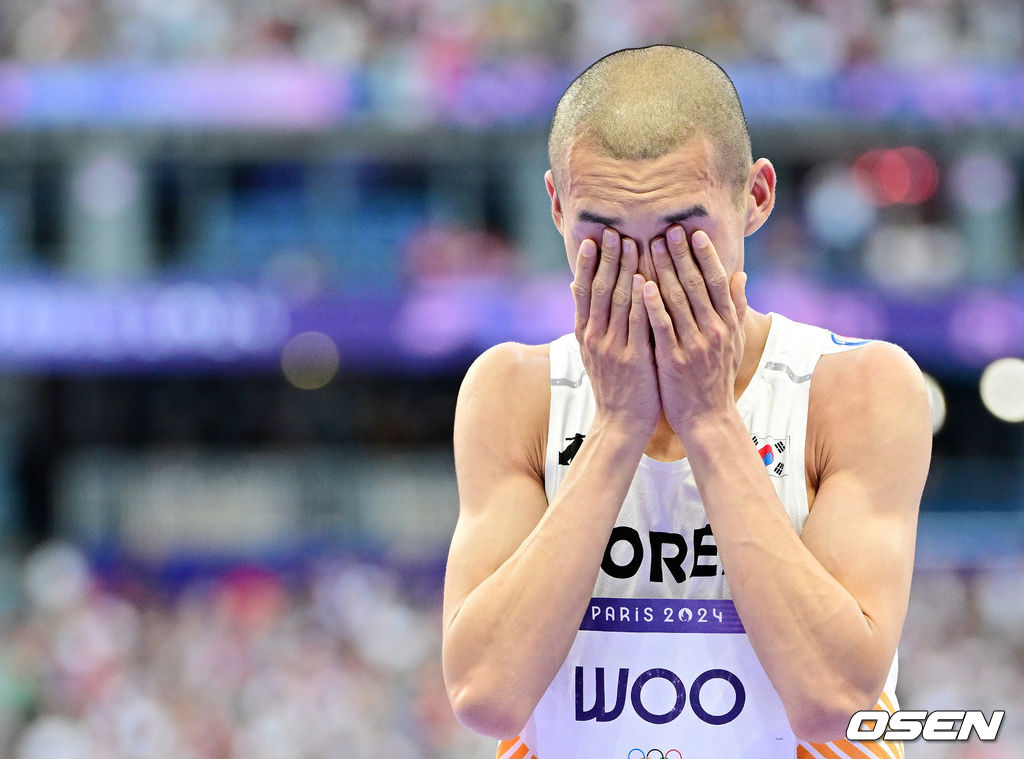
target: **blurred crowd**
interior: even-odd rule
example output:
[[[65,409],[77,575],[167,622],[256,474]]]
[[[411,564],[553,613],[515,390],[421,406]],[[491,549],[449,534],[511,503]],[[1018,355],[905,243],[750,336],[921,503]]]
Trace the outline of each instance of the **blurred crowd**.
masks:
[[[932,711],[947,709],[981,709],[988,720],[996,708],[1006,711],[996,742],[986,743],[974,739],[966,744],[916,741],[907,745],[907,755],[914,759],[1024,759],[1024,637],[1024,596],[1020,591],[1024,578],[1024,557],[1014,563],[973,569],[948,567],[916,570],[912,584],[910,604],[900,643],[898,696],[901,708]]]
[[[114,580],[90,570],[83,554],[67,544],[51,544],[35,551],[22,566],[22,603],[0,623],[0,752],[15,759],[357,759],[385,756],[391,759],[457,759],[490,756],[494,742],[471,734],[455,722],[444,694],[439,663],[440,593],[411,594],[409,578],[397,570],[353,561],[314,563],[296,576],[251,567],[184,581],[171,593],[152,582]],[[933,710],[947,708],[1005,709],[1007,715],[996,743],[914,744],[914,755],[927,759],[1024,759],[1024,650],[1019,631],[1024,628],[1023,567],[985,571],[923,570],[917,574],[901,648],[899,697],[904,708]]]
[[[329,65],[438,66],[453,70],[497,57],[528,56],[575,64],[589,61],[613,49],[658,41],[686,44],[727,60],[749,59],[778,62],[805,71],[821,73],[870,60],[910,67],[947,63],[951,59],[999,63],[1019,58],[1024,46],[1024,8],[1013,0],[771,0],[755,3],[739,0],[288,0],[41,0],[3,3],[2,56],[28,62],[95,60],[197,61],[248,58],[283,57]]]
[[[440,672],[440,608],[436,595],[426,602],[408,597],[396,572],[353,562],[316,564],[295,577],[262,569],[239,569],[182,583],[173,594],[160,593],[153,582],[100,579],[76,549],[62,543],[35,551],[23,566],[24,605],[0,623],[0,754],[19,759],[355,759],[384,756],[394,759],[457,759],[489,755],[494,743],[468,733],[454,720],[445,695]]]

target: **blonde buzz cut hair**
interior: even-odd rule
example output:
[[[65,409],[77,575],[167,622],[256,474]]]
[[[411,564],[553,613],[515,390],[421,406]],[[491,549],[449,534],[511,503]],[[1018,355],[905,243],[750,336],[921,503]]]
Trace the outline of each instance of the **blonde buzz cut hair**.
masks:
[[[549,136],[549,158],[556,188],[566,188],[567,157],[574,140],[585,135],[598,150],[612,159],[634,161],[660,157],[698,136],[706,137],[713,146],[719,181],[733,186],[741,197],[752,161],[749,130],[734,83],[717,63],[690,49],[668,45],[623,49],[605,56],[581,73],[567,88],[556,107]]]

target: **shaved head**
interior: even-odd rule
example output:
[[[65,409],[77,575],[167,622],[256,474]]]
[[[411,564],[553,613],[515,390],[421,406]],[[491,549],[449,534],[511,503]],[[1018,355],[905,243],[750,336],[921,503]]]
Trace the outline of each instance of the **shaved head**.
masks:
[[[568,152],[575,141],[581,138],[604,155],[620,160],[635,161],[661,157],[695,137],[705,137],[714,148],[718,180],[741,192],[752,163],[750,140],[744,113],[732,81],[718,65],[698,52],[674,46],[663,45],[621,50],[600,59],[577,77],[561,97],[555,112],[549,138],[549,158],[557,189],[567,187]]]

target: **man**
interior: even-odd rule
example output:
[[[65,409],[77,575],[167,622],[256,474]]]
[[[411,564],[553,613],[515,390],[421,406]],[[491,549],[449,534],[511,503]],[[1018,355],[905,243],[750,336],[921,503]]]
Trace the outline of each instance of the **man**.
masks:
[[[499,739],[498,757],[836,757],[902,757],[902,745],[882,742],[855,745],[844,738],[850,716],[861,709],[895,709],[896,650],[909,596],[918,508],[930,453],[930,416],[924,383],[914,363],[893,344],[852,340],[747,307],[742,244],[769,218],[775,199],[775,171],[767,159],[752,161],[745,119],[732,83],[717,65],[688,49],[659,46],[613,53],[584,72],[563,95],[553,119],[547,184],[554,222],[565,240],[576,312],[574,333],[545,346],[499,345],[483,354],[469,370],[459,396],[454,439],[461,512],[451,547],[445,590],[443,662],[449,698],[463,724]]]

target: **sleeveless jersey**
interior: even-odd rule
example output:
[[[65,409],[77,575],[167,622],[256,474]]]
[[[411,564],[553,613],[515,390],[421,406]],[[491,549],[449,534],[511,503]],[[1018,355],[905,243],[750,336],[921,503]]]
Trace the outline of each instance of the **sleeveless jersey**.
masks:
[[[497,759],[688,759],[695,757],[782,759],[821,759],[877,757],[903,759],[902,743],[880,741],[858,744],[843,739],[820,745],[801,740],[792,733],[782,704],[749,643],[734,606],[706,514],[688,460],[662,462],[643,456],[615,523],[587,612],[566,660],[518,738],[499,743]],[[841,338],[828,331],[771,314],[771,326],[757,370],[736,405],[795,531],[800,534],[808,514],[804,461],[809,387],[819,356],[860,347],[867,341]],[[550,411],[544,482],[549,502],[553,499],[593,420],[595,403],[575,336],[570,333],[550,343]],[[896,656],[875,709],[896,711]]]

